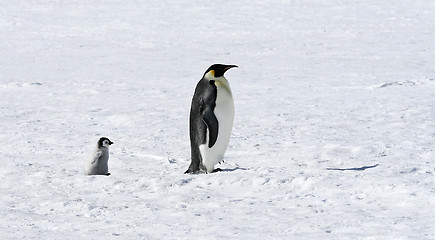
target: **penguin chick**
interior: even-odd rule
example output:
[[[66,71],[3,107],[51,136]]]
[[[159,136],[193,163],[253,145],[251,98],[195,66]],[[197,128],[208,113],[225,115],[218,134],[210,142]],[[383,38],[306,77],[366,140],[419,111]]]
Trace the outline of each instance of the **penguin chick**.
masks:
[[[108,171],[109,148],[109,146],[113,144],[113,142],[109,140],[109,139],[105,137],[101,137],[98,141],[96,146],[89,156],[85,164],[84,171],[85,175],[104,175],[109,176],[110,174]]]

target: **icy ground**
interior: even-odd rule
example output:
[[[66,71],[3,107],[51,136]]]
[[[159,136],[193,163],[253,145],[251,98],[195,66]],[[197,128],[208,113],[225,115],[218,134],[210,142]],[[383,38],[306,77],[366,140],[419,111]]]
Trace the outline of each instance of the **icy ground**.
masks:
[[[324,0],[260,1],[144,1],[130,0],[110,1],[44,0],[14,1],[0,0],[0,239],[435,239],[435,107],[435,2],[431,0],[379,0],[357,1]],[[188,114],[194,87],[207,67],[214,63],[238,64],[240,68],[230,70],[226,75],[232,86],[236,109],[234,132],[220,173],[206,175],[183,175],[190,162],[188,130]],[[110,149],[109,169],[111,176],[84,176],[82,167],[87,156],[100,136],[106,136],[116,143]]]

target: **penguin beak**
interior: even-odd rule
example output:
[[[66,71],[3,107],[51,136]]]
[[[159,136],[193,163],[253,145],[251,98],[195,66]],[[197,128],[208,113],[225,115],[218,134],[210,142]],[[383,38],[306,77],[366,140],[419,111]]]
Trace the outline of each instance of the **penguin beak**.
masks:
[[[224,69],[224,73],[225,72],[230,69],[235,67],[239,67],[236,65],[226,65]]]
[[[110,140],[109,145],[115,144],[111,141]]]

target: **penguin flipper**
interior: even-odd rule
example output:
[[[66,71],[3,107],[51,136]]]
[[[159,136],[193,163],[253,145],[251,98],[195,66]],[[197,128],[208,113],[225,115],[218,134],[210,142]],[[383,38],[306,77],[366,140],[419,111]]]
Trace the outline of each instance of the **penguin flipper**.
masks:
[[[97,151],[93,157],[93,159],[91,163],[92,164],[93,164],[101,157],[102,153],[101,149],[100,151]]]
[[[209,140],[208,147],[211,148],[216,142],[218,134],[218,127],[219,129],[218,121],[213,111],[210,107],[205,107],[203,110],[202,114],[202,118],[205,123],[206,124],[209,131]]]

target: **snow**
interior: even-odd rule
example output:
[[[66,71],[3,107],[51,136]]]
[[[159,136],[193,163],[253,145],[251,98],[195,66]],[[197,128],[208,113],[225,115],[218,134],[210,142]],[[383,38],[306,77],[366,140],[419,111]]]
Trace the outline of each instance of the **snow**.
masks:
[[[0,233],[2,239],[393,239],[435,239],[435,159],[434,148],[435,126],[435,71],[433,67],[435,56],[435,2],[427,0],[343,1],[335,0],[253,1],[97,1],[29,0],[31,1],[0,1],[0,133],[0,183]],[[221,172],[213,174],[185,175],[190,159],[188,131],[188,115],[194,87],[206,69],[213,63],[235,64],[240,66],[225,73],[234,94],[236,113],[232,136]],[[84,160],[102,135],[108,137],[115,143],[110,148],[109,170],[112,176],[83,176]]]

